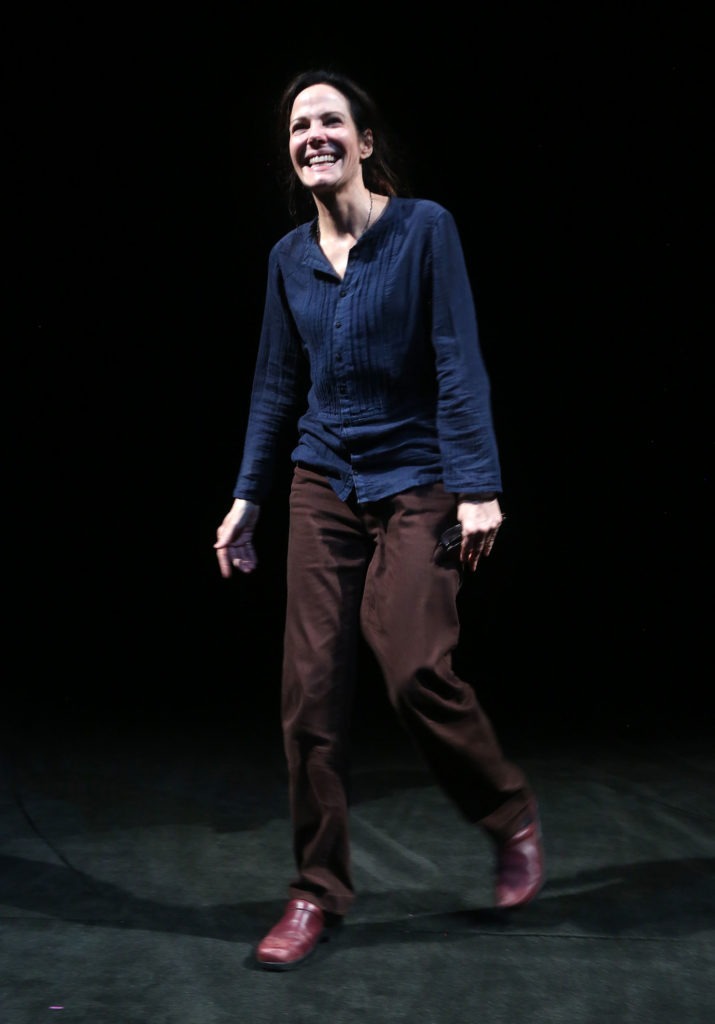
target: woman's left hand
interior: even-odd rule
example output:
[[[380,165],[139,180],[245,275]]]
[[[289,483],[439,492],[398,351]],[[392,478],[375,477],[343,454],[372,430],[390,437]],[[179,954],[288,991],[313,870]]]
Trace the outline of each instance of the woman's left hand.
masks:
[[[474,573],[482,556],[488,556],[491,552],[499,529],[504,519],[498,499],[484,501],[460,501],[457,508],[457,517],[462,527],[462,543],[460,553],[460,559],[467,569]]]

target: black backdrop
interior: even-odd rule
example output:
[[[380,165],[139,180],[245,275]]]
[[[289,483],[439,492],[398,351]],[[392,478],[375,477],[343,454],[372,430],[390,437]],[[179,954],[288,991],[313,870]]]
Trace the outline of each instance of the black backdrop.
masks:
[[[698,43],[706,28],[679,12],[569,11],[539,7],[425,21],[422,15],[356,11],[317,26],[315,13],[252,14],[229,4],[168,14],[44,13],[9,32],[10,305],[12,372],[6,377],[11,508],[18,520],[6,539],[14,576],[10,592],[11,695],[22,719],[208,715],[218,722],[274,715],[277,699],[288,466],[279,475],[258,532],[260,569],[252,577],[221,581],[211,547],[236,475],[257,341],[268,249],[290,225],[274,176],[273,107],[289,74],[308,65],[336,63],[374,91],[406,150],[414,193],[442,201],[457,217],[472,275],[503,460],[507,520],[493,559],[463,588],[464,638],[459,661],[494,714],[570,729],[603,722],[622,730],[707,723],[712,438],[703,241],[707,78]],[[361,708],[367,720],[383,714],[383,696],[366,654]]]

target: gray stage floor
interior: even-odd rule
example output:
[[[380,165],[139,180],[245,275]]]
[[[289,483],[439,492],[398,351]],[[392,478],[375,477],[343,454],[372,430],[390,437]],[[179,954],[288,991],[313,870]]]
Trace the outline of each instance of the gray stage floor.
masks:
[[[0,820],[0,1022],[30,1024],[49,1020],[95,1024],[235,1024],[393,1022],[461,1024],[511,1022],[706,1024],[715,1014],[715,753],[707,738],[649,736],[600,738],[500,732],[507,751],[527,769],[540,795],[547,858],[548,882],[536,903],[509,916],[490,910],[492,851],[484,836],[462,822],[432,783],[399,729],[384,721],[373,734],[364,722],[355,738],[352,832],[358,901],[339,934],[300,970],[278,975],[258,970],[252,962],[252,945],[280,914],[291,869],[284,768],[279,740],[272,725],[235,731],[219,721],[161,723],[160,716],[145,727],[61,721],[12,731],[4,741]]]

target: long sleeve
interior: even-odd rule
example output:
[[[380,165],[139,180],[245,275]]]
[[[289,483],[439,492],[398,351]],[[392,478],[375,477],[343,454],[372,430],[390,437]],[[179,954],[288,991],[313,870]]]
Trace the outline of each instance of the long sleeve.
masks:
[[[233,495],[260,504],[272,486],[275,469],[275,460],[286,430],[295,425],[296,407],[302,393],[301,383],[304,379],[304,358],[297,333],[282,293],[280,266],[275,250],[269,255],[268,277],[262,324],[252,390],[243,456]]]
[[[436,361],[438,388],[437,427],[442,459],[445,488],[454,492],[500,491],[502,486],[498,453],[491,407],[490,383],[481,352],[473,295],[462,248],[453,217],[445,209],[435,220],[433,230],[432,259],[432,335]]]

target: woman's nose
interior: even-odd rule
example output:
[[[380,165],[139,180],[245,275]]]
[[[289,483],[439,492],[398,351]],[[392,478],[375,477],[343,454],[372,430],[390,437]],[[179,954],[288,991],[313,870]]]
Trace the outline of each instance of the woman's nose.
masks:
[[[309,144],[313,144],[314,140],[319,141],[324,139],[325,135],[323,127],[320,122],[315,122],[310,125],[308,136],[308,140]]]

